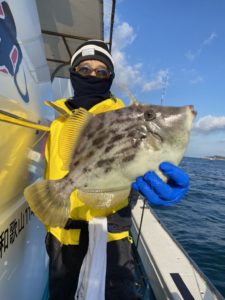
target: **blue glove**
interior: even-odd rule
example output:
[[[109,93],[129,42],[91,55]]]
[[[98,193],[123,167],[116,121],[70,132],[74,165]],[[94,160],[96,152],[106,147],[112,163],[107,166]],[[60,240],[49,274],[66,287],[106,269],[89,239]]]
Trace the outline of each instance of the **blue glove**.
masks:
[[[169,178],[167,183],[163,182],[162,180],[155,172],[151,171],[148,172],[143,176],[138,177],[134,183],[132,183],[132,188],[142,194],[150,204],[165,206],[169,206],[178,203],[182,198],[188,190],[189,186],[189,179],[188,175],[179,168],[172,164],[168,162],[163,162],[159,165],[159,169]]]

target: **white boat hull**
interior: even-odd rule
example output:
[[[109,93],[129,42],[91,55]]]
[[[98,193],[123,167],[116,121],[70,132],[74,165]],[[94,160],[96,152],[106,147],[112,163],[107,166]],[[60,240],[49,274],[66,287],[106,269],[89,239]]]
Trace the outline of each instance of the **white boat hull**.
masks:
[[[37,300],[41,300],[47,283],[47,266],[48,262],[44,245],[45,231],[44,227],[31,212],[31,211],[23,197],[22,197],[1,214],[1,219],[0,226],[1,230],[0,243],[0,299],[5,300],[12,300],[19,299],[23,300],[28,299]]]
[[[138,242],[137,250],[140,256],[150,284],[157,299],[162,300],[171,299],[178,300],[182,299],[195,300],[207,300],[224,299],[208,280],[205,275],[203,275],[196,265],[178,243],[169,233],[150,208],[145,208],[141,227],[140,236],[139,232],[142,216],[143,200],[140,199],[133,210],[132,215],[133,219],[132,234],[135,245]]]

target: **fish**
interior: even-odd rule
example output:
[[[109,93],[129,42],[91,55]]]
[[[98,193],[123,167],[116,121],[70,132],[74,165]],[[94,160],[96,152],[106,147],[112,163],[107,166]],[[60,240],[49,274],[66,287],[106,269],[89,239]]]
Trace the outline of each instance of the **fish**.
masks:
[[[159,164],[165,160],[178,166],[185,152],[189,141],[193,120],[196,115],[193,105],[179,106],[181,107],[140,104],[134,104],[123,108],[94,115],[83,108],[76,109],[71,115],[67,117],[59,137],[59,154],[63,161],[65,168],[68,172],[66,176],[59,180],[48,180],[42,179],[25,188],[24,195],[35,215],[46,225],[64,227],[69,217],[70,209],[70,194],[77,189],[79,199],[92,208],[102,209],[118,207],[128,197],[131,190],[131,183],[138,177],[151,170],[156,172],[164,181],[168,180],[159,169]]]

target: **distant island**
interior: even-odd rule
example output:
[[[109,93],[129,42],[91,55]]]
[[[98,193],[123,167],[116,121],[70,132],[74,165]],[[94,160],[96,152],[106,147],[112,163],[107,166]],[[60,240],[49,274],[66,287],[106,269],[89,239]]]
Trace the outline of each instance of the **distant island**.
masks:
[[[223,156],[218,155],[215,155],[211,156],[207,156],[204,158],[211,160],[225,160],[225,157]]]

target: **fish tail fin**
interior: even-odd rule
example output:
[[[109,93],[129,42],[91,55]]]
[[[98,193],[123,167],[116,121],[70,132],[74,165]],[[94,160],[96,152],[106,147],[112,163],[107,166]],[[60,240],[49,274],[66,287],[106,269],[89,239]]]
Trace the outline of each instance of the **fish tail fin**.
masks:
[[[62,180],[56,180],[58,181],[50,180],[40,180],[27,187],[24,191],[24,195],[31,209],[38,218],[46,225],[54,227],[64,227],[69,217],[70,211],[70,194],[63,189],[64,185]]]

